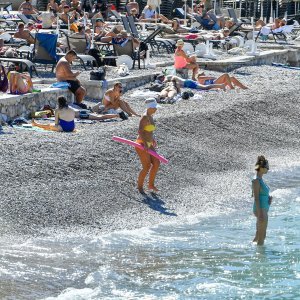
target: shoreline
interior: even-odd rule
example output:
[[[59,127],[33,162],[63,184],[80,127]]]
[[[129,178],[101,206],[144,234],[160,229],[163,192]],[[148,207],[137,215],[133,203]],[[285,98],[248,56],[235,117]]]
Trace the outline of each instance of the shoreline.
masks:
[[[159,152],[170,160],[169,164],[161,167],[156,181],[162,192],[145,200],[136,190],[135,181],[140,167],[138,158],[132,148],[112,141],[111,136],[116,135],[131,139],[136,137],[138,118],[131,118],[127,121],[79,125],[77,134],[42,133],[14,129],[12,134],[0,135],[1,143],[1,163],[4,171],[0,173],[0,178],[3,188],[0,204],[1,235],[12,233],[30,235],[46,234],[48,228],[57,228],[58,233],[61,229],[83,228],[91,232],[105,233],[117,230],[132,229],[152,225],[174,219],[211,210],[217,207],[221,210],[224,199],[230,195],[237,199],[249,194],[250,186],[244,186],[244,180],[259,154],[268,156],[272,168],[272,160],[281,163],[285,154],[295,155],[299,149],[299,133],[298,122],[300,110],[298,100],[300,78],[299,71],[288,70],[267,66],[252,66],[239,69],[231,72],[249,86],[249,90],[239,91],[201,93],[203,99],[182,101],[172,105],[163,105],[156,117]],[[128,99],[134,109],[142,112],[143,103],[142,98]],[[132,94],[132,89],[125,96]]]

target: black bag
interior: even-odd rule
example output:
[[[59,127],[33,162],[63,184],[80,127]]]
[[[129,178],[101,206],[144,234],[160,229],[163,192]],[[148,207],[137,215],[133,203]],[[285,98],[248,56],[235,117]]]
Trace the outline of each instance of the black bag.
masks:
[[[165,87],[164,84],[155,83],[151,83],[149,87],[147,87],[150,91],[159,92],[161,92],[164,88]]]
[[[88,55],[90,55],[94,57],[96,61],[98,66],[100,66],[104,65],[103,60],[101,60],[100,55],[100,54],[99,50],[95,49],[91,49],[88,51]],[[95,62],[93,62],[93,67],[96,67]]]
[[[101,68],[97,68],[99,69],[95,71],[91,71],[90,74],[90,80],[105,80],[106,74],[106,69],[103,67],[99,67]]]

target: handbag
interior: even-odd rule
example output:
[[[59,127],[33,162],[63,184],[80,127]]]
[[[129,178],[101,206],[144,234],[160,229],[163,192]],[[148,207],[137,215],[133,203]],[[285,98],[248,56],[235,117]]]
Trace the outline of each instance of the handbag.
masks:
[[[106,74],[106,69],[102,67],[99,68],[95,71],[91,71],[90,74],[90,80],[105,80]]]
[[[4,93],[6,93],[8,89],[8,80],[5,70],[5,68],[1,65],[3,77],[3,80],[0,72],[0,91]]]

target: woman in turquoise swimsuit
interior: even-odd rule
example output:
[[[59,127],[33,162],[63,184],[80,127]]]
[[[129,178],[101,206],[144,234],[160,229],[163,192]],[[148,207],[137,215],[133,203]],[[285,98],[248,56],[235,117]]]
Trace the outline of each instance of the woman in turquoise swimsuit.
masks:
[[[258,156],[257,162],[255,166],[255,170],[257,171],[256,178],[252,180],[252,186],[254,198],[253,212],[257,219],[256,228],[256,232],[255,237],[253,241],[257,243],[257,245],[263,245],[266,237],[266,233],[268,222],[268,211],[270,206],[272,202],[272,196],[270,196],[270,189],[262,179],[263,175],[267,173],[269,169],[269,165],[268,162],[264,156]]]

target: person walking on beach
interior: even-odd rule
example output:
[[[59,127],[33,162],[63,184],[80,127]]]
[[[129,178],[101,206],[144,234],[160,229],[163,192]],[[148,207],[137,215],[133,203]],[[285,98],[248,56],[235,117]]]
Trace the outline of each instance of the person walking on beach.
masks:
[[[150,170],[148,188],[154,192],[158,192],[158,190],[154,183],[160,165],[160,161],[156,158],[151,155],[146,151],[149,149],[155,151],[156,143],[153,136],[153,133],[156,128],[154,123],[153,116],[157,109],[158,105],[155,98],[148,98],[145,102],[147,109],[140,119],[138,135],[136,142],[144,146],[145,150],[135,148],[137,153],[139,156],[142,165],[142,169],[138,176],[138,189],[140,193],[144,193],[144,182],[147,175]]]
[[[272,202],[272,196],[270,196],[270,189],[262,179],[263,175],[267,173],[269,169],[269,165],[268,162],[264,156],[258,156],[257,163],[256,161],[255,169],[257,173],[256,178],[252,180],[252,188],[253,192],[254,200],[253,212],[257,219],[256,228],[256,233],[253,242],[255,242],[259,245],[263,245],[266,237],[266,233],[268,222],[268,211],[270,206]]]

